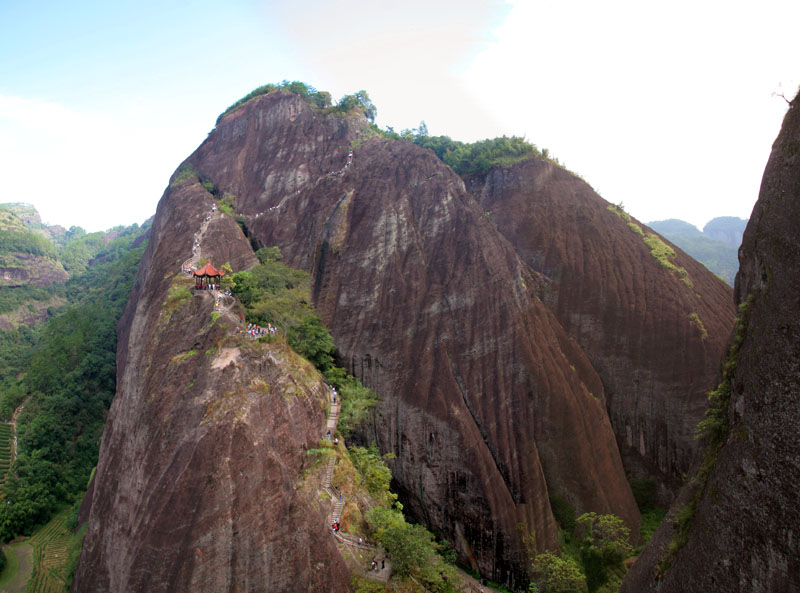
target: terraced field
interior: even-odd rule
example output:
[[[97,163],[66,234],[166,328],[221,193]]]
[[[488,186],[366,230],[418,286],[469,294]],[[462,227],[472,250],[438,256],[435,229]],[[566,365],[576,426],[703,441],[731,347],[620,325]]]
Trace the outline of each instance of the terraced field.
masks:
[[[6,477],[11,463],[12,448],[13,438],[12,425],[9,423],[0,423],[0,486],[4,485],[6,481]]]
[[[70,538],[69,532],[64,528],[64,524],[69,514],[69,510],[61,512],[31,538],[29,542],[34,548],[34,564],[33,575],[25,593],[64,593],[66,584],[67,545]]]

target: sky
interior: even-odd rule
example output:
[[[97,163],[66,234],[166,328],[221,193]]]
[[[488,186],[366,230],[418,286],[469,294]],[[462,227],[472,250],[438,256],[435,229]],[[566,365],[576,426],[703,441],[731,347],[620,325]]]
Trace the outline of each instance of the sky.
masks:
[[[800,19],[800,3],[795,0],[643,2],[639,1],[455,0],[375,0],[366,4],[334,0],[256,1],[117,0],[113,2],[0,0],[0,202],[26,202],[36,206],[45,222],[94,231],[146,220],[152,215],[173,171],[206,137],[224,108],[262,84],[298,79],[338,97],[364,88],[377,106],[380,127],[415,128],[424,120],[430,133],[468,142],[503,135],[523,136],[582,177],[607,200],[620,205],[642,222],[678,217],[700,227],[716,215],[748,218],[757,197],[763,170],[788,105],[800,83],[800,51],[793,28]]]

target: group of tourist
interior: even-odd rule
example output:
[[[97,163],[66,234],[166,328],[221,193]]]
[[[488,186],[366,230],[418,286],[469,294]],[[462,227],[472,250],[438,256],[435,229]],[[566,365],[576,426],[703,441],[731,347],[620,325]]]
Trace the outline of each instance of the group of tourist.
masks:
[[[277,333],[277,327],[269,323],[267,327],[265,328],[253,323],[249,323],[245,331],[246,338],[247,337],[255,338],[267,335],[273,335]]]
[[[328,176],[343,175],[345,171],[351,164],[353,159],[353,153],[352,148],[348,154],[347,160],[343,168],[339,170],[328,173]]]
[[[371,570],[376,571],[385,569],[385,558],[382,558],[380,564],[380,570],[378,567],[378,563],[374,557],[373,558],[371,562]]]

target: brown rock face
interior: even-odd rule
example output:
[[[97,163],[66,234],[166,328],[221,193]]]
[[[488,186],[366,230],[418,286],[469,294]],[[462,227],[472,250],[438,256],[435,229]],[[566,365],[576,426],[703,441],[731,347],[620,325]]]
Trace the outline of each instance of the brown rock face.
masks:
[[[732,394],[727,414],[730,431],[704,488],[685,543],[661,580],[654,576],[670,533],[653,540],[626,579],[622,592],[800,592],[800,497],[797,490],[800,477],[800,383],[800,251],[797,240],[800,223],[800,109],[796,98],[786,116],[767,165],[758,200],[744,235],[735,292],[737,304],[753,299],[731,383]]]
[[[512,243],[523,261],[552,281],[544,299],[568,334],[582,347],[603,382],[609,413],[626,470],[633,475],[654,477],[661,487],[661,498],[668,503],[688,472],[696,445],[692,434],[705,409],[707,392],[714,386],[718,368],[734,319],[730,287],[677,248],[671,263],[686,270],[688,281],[661,265],[636,231],[582,180],[546,160],[531,160],[506,168],[492,170],[487,176],[468,179],[468,187],[503,235]],[[651,230],[632,219],[645,234]]]
[[[169,188],[160,202],[151,237],[125,314],[119,325],[118,389],[105,430],[96,475],[82,512],[89,515],[89,526],[72,590],[81,592],[278,591],[347,591],[350,577],[325,527],[324,513],[295,487],[301,479],[305,450],[319,441],[325,421],[323,392],[315,371],[289,351],[238,339],[238,311],[224,311],[218,320],[213,318],[214,300],[208,292],[197,292],[175,304],[168,295],[183,262],[191,253],[193,235],[210,209],[211,199],[199,183],[188,181]],[[249,244],[232,218],[215,214],[203,237],[204,253],[217,262],[230,261],[236,270],[255,261]]]
[[[620,514],[636,534],[640,519],[627,483],[607,407],[630,427],[633,449],[644,439],[643,464],[663,462],[667,474],[682,461],[681,442],[659,440],[691,406],[684,393],[645,364],[670,347],[688,350],[671,365],[706,363],[707,345],[687,316],[695,311],[712,336],[718,321],[699,299],[668,316],[650,314],[670,307],[671,280],[628,227],[597,198],[576,196],[573,208],[562,209],[557,200],[532,215],[520,204],[517,216],[540,216],[559,246],[550,259],[532,260],[524,245],[467,191],[462,180],[428,151],[409,143],[376,138],[362,115],[324,114],[289,93],[277,92],[253,100],[226,117],[182,167],[234,198],[245,223],[247,240],[230,217],[215,215],[202,241],[217,264],[228,261],[238,270],[254,261],[249,243],[280,247],[288,264],[311,272],[314,301],[349,369],[384,398],[363,437],[396,454],[392,470],[407,510],[454,541],[461,558],[495,579],[520,585],[534,551],[557,546],[557,532],[547,496],[562,495],[581,511]],[[207,295],[200,294],[177,306],[167,301],[174,274],[190,253],[192,238],[210,207],[210,197],[200,184],[176,175],[159,208],[129,306],[120,324],[119,387],[104,439],[91,499],[90,526],[76,580],[76,591],[325,590],[347,587],[348,580],[314,503],[295,491],[305,449],[321,435],[323,412],[313,384],[285,352],[231,351],[235,312],[212,325]],[[654,413],[624,410],[625,397],[642,407],[669,406],[650,394],[660,389],[679,399],[662,425],[650,426]],[[511,178],[487,181],[479,200],[522,195]],[[600,267],[614,282],[599,276],[600,292],[569,278],[581,265]],[[520,187],[543,180],[521,167],[501,174],[518,175]],[[619,377],[640,368],[638,392]],[[681,256],[674,262],[700,278],[694,264]],[[585,305],[584,299],[608,299],[613,305]],[[585,236],[586,246],[572,244],[572,232]],[[655,285],[646,298],[627,293]],[[702,389],[687,379],[685,392]],[[354,161],[343,168],[354,145]]]
[[[60,263],[48,257],[33,255],[25,253],[17,253],[12,256],[13,261],[11,265],[0,265],[0,287],[14,287],[30,285],[35,286],[48,286],[53,284],[66,282],[69,277]]]
[[[189,160],[200,177],[237,196],[236,207],[248,219],[248,233],[260,245],[279,245],[288,263],[312,272],[315,302],[349,368],[384,399],[369,437],[397,455],[392,472],[408,510],[453,539],[460,554],[489,575],[513,582],[521,576],[533,550],[556,546],[556,527],[549,507],[548,492],[566,496],[578,509],[617,513],[636,530],[639,518],[628,487],[605,409],[602,383],[578,345],[570,339],[537,295],[547,289],[547,282],[525,265],[464,188],[462,180],[430,153],[409,143],[372,139],[356,147],[353,164],[342,172],[350,145],[369,133],[363,117],[323,117],[296,97],[277,92],[250,103],[226,118]]]

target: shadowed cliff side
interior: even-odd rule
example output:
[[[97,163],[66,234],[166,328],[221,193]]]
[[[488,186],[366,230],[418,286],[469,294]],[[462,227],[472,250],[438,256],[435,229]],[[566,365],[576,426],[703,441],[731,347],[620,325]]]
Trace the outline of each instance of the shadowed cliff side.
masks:
[[[175,175],[158,208],[147,250],[141,262],[127,310],[119,324],[118,386],[104,434],[97,471],[81,512],[90,520],[72,590],[81,592],[268,591],[347,591],[350,576],[324,526],[324,514],[295,487],[302,477],[305,449],[317,443],[325,425],[324,397],[317,372],[287,348],[244,341],[239,335],[239,312],[225,310],[214,316],[214,298],[209,292],[189,290],[190,279],[180,276],[181,263],[190,255],[194,235],[211,209],[211,197],[195,178],[179,181]],[[230,262],[236,271],[256,262],[249,244],[232,218],[216,212],[212,215],[202,239],[203,253],[217,263]]]
[[[604,384],[609,414],[627,473],[655,478],[661,488],[661,502],[669,503],[689,470],[696,444],[692,433],[705,408],[707,390],[712,389],[734,318],[730,287],[677,248],[667,262],[685,273],[670,269],[653,256],[645,241],[648,229],[598,196],[588,184],[547,160],[534,159],[468,179],[468,188],[525,262],[553,281],[544,299],[564,328],[583,348]]]
[[[625,579],[622,592],[791,592],[800,591],[800,501],[797,486],[800,475],[800,384],[800,299],[800,250],[797,239],[800,222],[800,110],[796,97],[784,120],[766,167],[759,195],[739,250],[740,266],[734,294],[742,312],[742,324],[734,336],[734,349],[725,366],[725,374],[717,392],[719,405],[713,417],[712,444],[700,473],[681,494],[684,506],[672,510],[678,521],[663,525]]]
[[[201,178],[212,182],[221,193],[233,194],[250,236],[261,246],[278,245],[288,264],[311,271],[315,306],[333,334],[340,353],[350,370],[385,398],[368,436],[397,455],[392,468],[401,495],[411,513],[454,540],[460,556],[496,579],[519,582],[533,551],[556,546],[556,526],[549,508],[548,493],[563,495],[581,511],[611,512],[624,517],[635,533],[639,520],[605,410],[602,383],[578,345],[569,338],[536,294],[546,290],[546,281],[524,265],[465,190],[461,178],[427,151],[406,142],[369,139],[370,131],[363,116],[321,114],[293,95],[277,92],[250,102],[226,118],[188,161]],[[353,165],[343,169],[350,147],[356,145]]]

